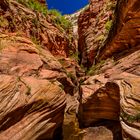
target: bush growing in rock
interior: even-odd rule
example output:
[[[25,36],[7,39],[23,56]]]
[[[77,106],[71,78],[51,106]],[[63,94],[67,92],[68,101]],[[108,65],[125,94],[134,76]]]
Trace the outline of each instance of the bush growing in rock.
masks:
[[[54,22],[55,23],[59,25],[64,29],[66,30],[71,28],[72,26],[71,22],[68,20],[63,16],[61,14],[58,10],[54,9],[50,9],[52,10],[48,10],[48,14],[51,15]]]

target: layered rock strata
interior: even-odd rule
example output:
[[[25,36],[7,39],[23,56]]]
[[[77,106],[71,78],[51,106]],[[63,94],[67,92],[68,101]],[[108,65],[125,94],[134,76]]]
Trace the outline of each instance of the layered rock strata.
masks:
[[[85,9],[80,15],[78,21],[78,32],[79,36],[78,47],[79,52],[80,64],[81,64],[88,68],[94,64],[95,59],[97,56],[100,49],[104,44],[112,25],[112,21],[114,20],[114,15],[113,13],[115,9],[116,3],[116,1],[114,0],[91,0],[90,3],[89,8]]]
[[[123,139],[127,139],[138,140],[140,135],[140,127],[139,129],[140,123],[139,124],[140,118],[139,116],[140,112],[140,96],[139,91],[140,93],[139,84],[139,68],[140,58],[138,54],[140,53],[136,52],[128,56],[127,56],[121,59],[115,64],[109,64],[103,67],[102,67],[104,71],[102,74],[102,72],[98,75],[92,76],[82,83],[81,88],[81,102],[79,110],[79,121],[81,122],[82,126],[92,126],[103,119],[113,120],[117,120],[121,122],[122,129],[123,135]],[[129,62],[129,64],[127,63],[125,62]]]
[[[96,62],[90,69],[90,75],[88,79],[82,83],[80,92],[81,92],[80,106],[79,111],[79,120],[83,126],[92,126],[103,119],[113,120],[117,120],[121,122],[122,131],[123,139],[140,140],[140,116],[139,118],[140,110],[140,88],[138,87],[139,83],[140,69],[140,65],[139,30],[139,21],[140,17],[139,13],[140,9],[140,4],[138,0],[130,1],[125,1],[121,0],[117,2],[117,6],[115,11],[115,15],[113,19],[113,24],[107,38],[103,45],[99,45],[98,49],[91,52],[91,56],[94,58],[87,58],[90,57],[90,52],[86,45],[92,43],[96,36],[93,37],[94,32],[90,33],[91,37],[84,35],[85,31],[92,27],[93,24],[87,24],[87,19],[86,18],[84,22],[82,17],[79,17],[80,25],[84,25],[78,28],[81,32],[83,27],[83,34],[81,33],[81,43],[83,40],[83,48],[80,48],[81,52],[83,51],[81,62],[85,63],[88,68],[91,64],[86,62],[90,61],[91,63]],[[90,13],[94,14],[95,9],[100,9],[99,7],[103,1],[96,3],[98,1],[91,1],[91,6],[97,6]],[[82,16],[87,15],[89,16],[85,16],[91,21],[95,18],[88,15],[90,9],[88,9],[80,15]],[[94,47],[97,45],[92,45],[90,46]],[[87,39],[89,43],[87,43]]]
[[[54,71],[54,74],[57,75],[57,78],[65,73],[61,72],[62,68],[61,64],[52,56],[50,52],[46,51],[35,44],[28,38],[14,34],[6,35],[1,33],[0,38],[0,42],[1,46],[0,51],[0,64],[1,62],[0,71],[0,106],[0,134],[1,140],[22,140],[22,139],[26,140],[33,139],[31,140],[42,139],[52,139],[57,134],[55,129],[59,129],[57,131],[61,130],[64,117],[64,112],[66,104],[66,98],[65,93],[61,87],[61,84],[56,80],[54,75],[47,75],[50,73],[47,71]],[[62,134],[60,133],[57,137]]]
[[[99,60],[108,58],[113,56],[113,57],[117,59],[121,57],[123,57],[132,53],[140,49],[140,31],[139,33],[140,27],[140,5],[140,1],[138,0],[131,1],[131,0],[126,1],[120,0],[119,2],[118,0],[118,5],[116,9],[116,18],[114,22],[114,26],[112,32],[110,33],[109,40],[105,46],[100,50],[99,57],[98,55]]]
[[[47,7],[45,6],[40,9],[35,10],[28,6],[29,7],[26,6],[27,2],[24,2],[20,3],[15,0],[13,0],[8,3],[6,13],[3,5],[1,9],[0,10],[0,33],[10,32],[15,33],[13,32],[17,32],[20,34],[24,34],[28,37],[32,39],[33,42],[43,47],[44,48],[49,50],[53,55],[58,56],[64,57],[68,56],[70,51],[74,53],[76,49],[75,46],[73,39],[69,37],[69,36],[63,28],[55,23],[51,17],[47,14]],[[6,0],[4,5],[6,5]],[[36,5],[34,3],[32,4]]]
[[[4,75],[0,75],[0,88],[1,92],[0,97],[1,103],[0,112],[0,134],[1,140],[27,140],[32,139],[30,140],[43,139],[53,139],[55,131],[57,128],[62,127],[63,117],[65,105],[66,104],[65,99],[65,94],[61,88],[57,85],[53,84],[52,83],[48,81],[30,77],[20,77]]]

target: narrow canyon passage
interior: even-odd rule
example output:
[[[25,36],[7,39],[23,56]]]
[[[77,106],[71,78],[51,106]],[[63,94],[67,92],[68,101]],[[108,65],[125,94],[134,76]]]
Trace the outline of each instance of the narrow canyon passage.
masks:
[[[140,48],[140,0],[90,0],[88,5],[72,14],[67,15],[63,15],[55,9],[48,9],[44,0],[1,0],[0,3],[0,140],[140,140]]]

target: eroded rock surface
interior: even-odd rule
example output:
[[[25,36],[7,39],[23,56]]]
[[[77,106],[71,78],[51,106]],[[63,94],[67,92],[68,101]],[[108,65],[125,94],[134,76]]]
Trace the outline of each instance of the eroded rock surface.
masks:
[[[139,33],[140,27],[140,1],[138,0],[132,0],[134,1],[129,0],[124,2],[125,1],[122,0],[118,1],[118,5],[116,11],[116,18],[112,32],[109,34],[111,34],[109,37],[109,41],[101,50],[98,58],[101,60],[101,59],[105,59],[112,56],[116,58],[123,57],[126,55],[128,55],[135,51],[140,49],[140,31]]]
[[[62,72],[62,66],[57,60],[50,52],[40,48],[35,44],[28,38],[14,34],[6,35],[1,33],[0,40],[1,45],[0,56],[0,64],[1,62],[0,71],[0,92],[1,90],[0,99],[1,100],[0,107],[0,134],[1,140],[28,140],[30,139],[34,140],[39,139],[52,139],[56,133],[56,129],[61,130],[64,117],[64,112],[66,105],[66,97],[65,93],[61,87],[61,85],[53,75],[49,74],[42,74],[42,71],[56,71],[57,77],[65,74]],[[50,80],[53,79],[53,81]],[[61,135],[61,133],[58,134]]]
[[[94,76],[85,81],[81,87],[81,95],[82,97],[80,109],[80,113],[79,115],[81,124],[84,126],[91,126],[102,119],[117,120],[119,120],[119,116],[120,108],[119,104],[120,96],[119,89],[117,85],[108,81],[108,80],[101,75],[102,76]]]
[[[78,31],[79,35],[77,35],[77,16],[68,17],[73,20],[74,30],[74,34],[70,33],[72,29],[65,29],[55,23],[54,17],[41,11],[34,10],[30,8],[24,3],[20,3],[15,0],[8,2],[4,0],[0,2],[0,94],[0,140],[19,140],[62,139],[62,123],[63,125],[63,139],[78,140],[102,139],[113,140],[123,139],[140,140],[140,90],[139,86],[140,80],[140,55],[139,34],[140,4],[139,0],[91,0],[89,7],[85,8],[80,15],[78,21]],[[78,64],[78,55],[79,53],[81,68]],[[79,38],[77,49],[77,42],[72,35],[77,39]],[[79,126],[88,128],[80,129]],[[85,69],[80,69],[85,65]],[[79,52],[75,52],[78,48]],[[102,125],[106,122],[106,126]],[[77,115],[79,120],[78,125]],[[39,0],[42,4],[42,0]]]
[[[138,87],[140,72],[140,63],[139,32],[139,28],[140,14],[139,16],[140,8],[140,1],[136,0],[132,1],[122,1],[124,0],[117,1],[117,4],[115,12],[115,16],[112,17],[112,13],[107,19],[111,19],[113,24],[108,35],[107,40],[98,46],[97,44],[92,44],[96,38],[95,33],[96,29],[101,26],[96,24],[97,27],[93,28],[93,24],[96,22],[93,22],[94,17],[100,13],[100,9],[102,9],[105,5],[103,1],[97,1],[91,0],[90,8],[85,11],[81,15],[79,18],[80,23],[79,26],[79,32],[81,35],[81,41],[83,45],[79,46],[79,50],[84,50],[81,56],[81,64],[87,64],[86,67],[91,66],[91,64],[95,64],[90,68],[90,76],[82,83],[81,88],[81,95],[79,113],[79,120],[83,126],[91,126],[102,119],[119,120],[121,123],[123,135],[123,139],[127,139],[138,140],[140,135],[140,120],[139,115],[140,111],[139,106],[140,108],[140,88]],[[89,9],[94,6],[96,7],[93,10]],[[107,20],[101,20],[101,15],[99,22]],[[93,51],[89,50],[94,47]],[[104,21],[102,25],[106,25]],[[100,27],[101,31],[104,29]],[[81,18],[85,16],[87,18]],[[87,32],[91,28],[93,29]],[[88,57],[93,56],[90,58]]]
[[[4,75],[0,75],[0,88],[1,92],[0,97],[1,103],[0,112],[0,134],[1,140],[26,140],[33,139],[31,140],[42,139],[52,139],[54,134],[55,129],[62,126],[64,110],[66,102],[65,101],[65,94],[61,88],[57,85],[53,84],[46,80],[42,80],[30,77],[20,77]]]
[[[81,103],[79,113],[79,121],[81,122],[82,126],[92,126],[103,119],[115,120],[119,120],[121,123],[123,135],[123,138],[126,139],[138,140],[140,135],[140,116],[139,118],[140,110],[140,97],[139,80],[140,80],[139,76],[125,72],[120,71],[116,69],[109,69],[107,73],[94,76],[91,77],[85,81],[81,87]]]
[[[139,140],[140,138],[140,90],[139,85],[140,81],[140,77],[132,75],[127,74],[125,78],[125,80],[122,80],[118,81],[118,84],[120,88],[121,100],[120,99],[121,110],[120,119],[123,132],[124,140],[127,140],[129,138],[135,140]]]
[[[0,31],[1,33],[10,32],[17,32],[20,34],[24,34],[32,39],[32,41],[45,48],[46,49],[48,49],[53,55],[58,56],[65,57],[69,55],[69,51],[75,52],[75,45],[73,40],[72,42],[72,40],[66,32],[61,26],[56,24],[56,23],[51,17],[51,15],[48,15],[47,12],[47,7],[45,6],[43,7],[42,5],[42,9],[36,10],[32,9],[31,7],[27,6],[29,4],[27,4],[29,0],[25,1],[21,1],[21,3],[15,0],[11,0],[9,4],[9,7],[5,13],[5,9],[0,9],[0,19],[1,17]],[[35,5],[37,4],[32,3]],[[69,30],[69,28],[66,29]]]
[[[106,39],[108,35],[110,29],[112,25],[112,20],[113,22],[114,17],[113,13],[115,8],[116,2],[115,0],[91,0],[89,8],[85,9],[80,15],[78,21],[78,30],[79,38],[78,49],[80,53],[79,55],[80,59],[80,64],[85,65],[83,66],[89,67],[93,64],[98,53],[97,53],[104,44],[104,42]]]

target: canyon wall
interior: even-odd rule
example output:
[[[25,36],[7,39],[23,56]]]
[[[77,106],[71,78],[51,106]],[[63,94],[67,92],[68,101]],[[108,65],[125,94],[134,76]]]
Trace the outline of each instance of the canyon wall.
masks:
[[[62,127],[64,119],[64,113],[68,110],[72,110],[76,107],[69,107],[67,104],[67,94],[72,95],[77,91],[76,84],[77,86],[76,72],[75,68],[78,64],[74,59],[66,58],[69,54],[70,51],[74,53],[76,47],[72,38],[69,38],[70,33],[67,33],[64,29],[61,25],[56,23],[51,15],[48,14],[47,8],[34,1],[33,3],[28,3],[28,1],[20,1],[13,0],[11,1],[1,1],[0,10],[0,102],[0,134],[1,140],[28,140],[45,139],[49,140],[62,139]]]
[[[92,126],[103,119],[115,120],[119,120],[121,124],[122,129],[123,139],[129,139],[136,140],[140,139],[140,93],[139,95],[140,89],[138,87],[140,72],[140,54],[139,30],[140,14],[140,1],[136,0],[133,1],[129,0],[128,1],[118,0],[113,14],[112,11],[107,11],[103,13],[104,9],[102,8],[115,1],[106,1],[90,0],[90,8],[86,10],[80,15],[79,20],[79,42],[80,60],[80,64],[82,64],[88,68],[90,67],[89,71],[86,72],[89,74],[89,78],[88,78],[82,83],[80,93],[81,97],[80,101],[79,116],[79,120],[83,127]],[[112,24],[105,39],[101,43],[95,42],[98,34],[104,36],[104,30],[107,24],[111,19]],[[98,17],[101,13],[100,20],[98,22]],[[101,22],[103,24],[98,24]],[[104,19],[103,17],[107,17]],[[98,31],[96,34],[96,30]]]
[[[83,66],[88,67],[93,66],[91,65],[95,63],[95,61],[96,56],[97,58],[98,52],[105,43],[112,25],[114,18],[114,13],[116,5],[116,1],[114,0],[91,0],[89,8],[88,8],[80,14],[78,21],[78,26],[79,40],[78,47],[80,60],[80,64],[85,65]]]

